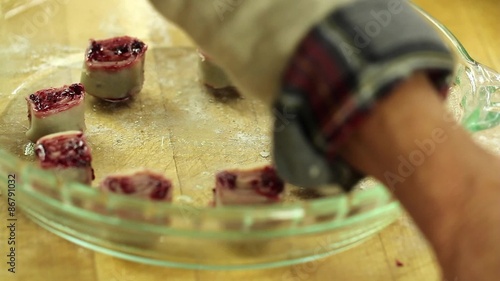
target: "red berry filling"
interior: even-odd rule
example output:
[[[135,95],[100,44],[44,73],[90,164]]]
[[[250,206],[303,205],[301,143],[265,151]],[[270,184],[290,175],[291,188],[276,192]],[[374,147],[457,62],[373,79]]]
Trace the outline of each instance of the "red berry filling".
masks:
[[[40,139],[35,148],[35,153],[39,160],[42,168],[63,167],[61,168],[78,167],[91,167],[91,157],[90,150],[86,143],[83,133],[77,133],[79,134],[69,135],[60,134],[52,138],[45,139]]]
[[[29,95],[28,99],[32,106],[34,110],[41,112],[60,109],[76,103],[83,99],[85,91],[82,84],[73,84],[69,86],[64,86],[60,88],[51,88],[38,91],[33,94]]]
[[[147,45],[141,41],[137,39],[126,36],[97,41],[92,39],[88,48],[87,55],[87,61],[94,62],[116,62],[125,61],[133,59],[142,54],[146,51]]]

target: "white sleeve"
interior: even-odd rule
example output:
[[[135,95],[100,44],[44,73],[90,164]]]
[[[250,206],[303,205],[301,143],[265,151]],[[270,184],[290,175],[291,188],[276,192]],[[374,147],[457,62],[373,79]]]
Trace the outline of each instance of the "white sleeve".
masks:
[[[332,10],[341,5],[352,2],[352,0],[208,0],[150,0],[157,10],[169,20],[181,28],[219,65],[227,71],[228,75],[243,95],[254,95],[270,104],[276,99],[279,89],[281,77],[289,59],[302,38],[313,25],[328,15]]]

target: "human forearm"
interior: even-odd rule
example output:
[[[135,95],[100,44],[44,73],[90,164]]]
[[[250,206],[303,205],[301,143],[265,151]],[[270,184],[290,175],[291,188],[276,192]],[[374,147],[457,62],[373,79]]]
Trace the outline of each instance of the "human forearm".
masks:
[[[448,279],[453,280],[460,270],[459,265],[464,256],[481,256],[491,251],[473,243],[471,239],[481,240],[486,238],[486,234],[476,230],[472,225],[481,225],[486,229],[486,221],[485,214],[492,213],[495,207],[500,214],[500,178],[497,172],[500,167],[498,159],[480,148],[462,128],[454,123],[445,112],[444,103],[438,96],[423,74],[419,74],[398,86],[387,99],[380,102],[373,114],[345,146],[342,155],[363,172],[375,176],[389,188],[413,217],[436,251],[439,260]],[[500,215],[495,218],[490,215],[490,224],[495,223],[500,231]]]

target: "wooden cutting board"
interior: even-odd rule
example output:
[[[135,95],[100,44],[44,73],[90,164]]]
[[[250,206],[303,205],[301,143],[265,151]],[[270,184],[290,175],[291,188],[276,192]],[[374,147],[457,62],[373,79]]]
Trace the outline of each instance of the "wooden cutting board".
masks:
[[[237,103],[218,104],[200,90],[195,70],[189,67],[196,59],[192,44],[187,37],[158,17],[146,1],[53,0],[45,11],[34,8],[25,11],[20,20],[10,20],[8,25],[0,23],[0,33],[8,30],[19,44],[17,50],[0,50],[0,93],[2,100],[0,111],[1,118],[14,118],[24,110],[16,107],[22,103],[11,92],[26,91],[45,82],[55,83],[78,80],[79,62],[78,51],[86,46],[88,37],[102,38],[127,33],[141,38],[155,46],[147,57],[146,87],[137,101],[126,106],[112,106],[89,102],[89,127],[95,134],[89,138],[94,148],[102,151],[112,148],[108,153],[97,153],[96,163],[100,163],[98,179],[108,172],[146,165],[167,173],[177,170],[179,174],[176,184],[182,187],[182,194],[190,196],[201,205],[207,198],[205,186],[214,169],[264,163],[270,160],[262,156],[260,152],[268,152],[270,140],[266,131],[270,124],[264,107],[249,98]],[[430,281],[439,280],[439,271],[431,252],[410,219],[405,216],[389,227],[360,246],[330,257],[305,264],[268,270],[222,271],[196,271],[154,267],[121,260],[87,250],[64,240],[42,229],[20,214],[17,228],[18,254],[17,274],[7,272],[5,260],[7,227],[0,227],[0,280],[44,281],[48,280],[101,281],[158,280],[354,280],[385,280]],[[495,30],[500,24],[496,0],[489,0],[472,2],[463,0],[415,1],[450,28],[464,44],[474,58],[496,69],[500,69],[500,38]],[[25,142],[5,141],[14,137],[22,139],[22,132],[15,125],[0,127],[0,140],[10,145],[8,149],[22,153]],[[45,56],[30,57],[30,50],[23,42],[23,38],[53,43]],[[7,213],[4,195],[0,199],[0,221],[5,224]],[[38,65],[49,66],[56,69],[49,73],[42,71]],[[26,126],[26,120],[12,120],[18,126]],[[56,28],[46,29],[50,17]],[[164,155],[168,161],[158,161],[158,154]],[[1,37],[0,46],[9,38]],[[167,30],[171,36],[160,36]],[[178,49],[161,48],[175,45]],[[101,123],[115,125],[99,127]],[[137,132],[144,135],[138,139]],[[10,0],[0,5],[10,4]]]

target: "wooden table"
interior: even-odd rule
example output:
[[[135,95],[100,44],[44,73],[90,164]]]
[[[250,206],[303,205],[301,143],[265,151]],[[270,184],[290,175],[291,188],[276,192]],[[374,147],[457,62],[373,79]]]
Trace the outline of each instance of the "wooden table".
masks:
[[[81,248],[42,229],[20,214],[17,233],[18,247],[18,265],[16,274],[8,273],[4,261],[6,231],[3,226],[0,231],[0,252],[2,256],[0,266],[0,280],[45,281],[81,281],[186,280],[257,280],[261,281],[270,280],[320,280],[421,281],[429,281],[440,280],[439,271],[434,258],[425,241],[408,218],[404,217],[361,245],[331,257],[316,261],[311,265],[299,265],[268,270],[240,271],[199,271],[157,267],[128,262]],[[462,0],[417,0],[414,1],[447,26],[459,39],[475,59],[496,69],[500,69],[500,37],[496,31],[500,23],[499,10],[497,0],[470,1]],[[81,5],[89,6],[108,6],[134,16],[134,10],[147,5],[142,1],[108,1],[86,0]],[[54,9],[58,18],[66,18],[60,27],[62,33],[68,25],[80,24],[81,33],[86,34],[85,25],[78,21],[80,11],[69,12],[62,3]],[[124,22],[119,18],[110,18],[108,29],[120,29],[113,24],[133,25],[133,22]],[[189,40],[180,34],[169,39],[180,44],[189,44]],[[4,199],[0,197],[0,221],[4,222],[6,213]],[[67,34],[67,40],[71,42],[82,34]],[[150,38],[157,41],[165,40],[161,38]],[[48,32],[45,36],[56,36]],[[91,13],[100,14],[93,9]],[[57,1],[63,3],[67,1]]]

